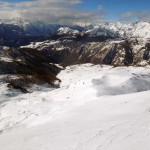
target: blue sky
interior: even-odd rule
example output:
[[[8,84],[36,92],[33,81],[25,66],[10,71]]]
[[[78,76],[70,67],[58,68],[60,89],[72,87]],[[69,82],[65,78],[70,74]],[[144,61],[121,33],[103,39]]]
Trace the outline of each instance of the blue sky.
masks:
[[[150,9],[150,0],[0,0],[1,4],[0,9],[1,9],[0,14],[5,14],[4,16],[6,16],[8,11],[9,18],[12,15],[16,15],[23,16],[27,18],[35,17],[36,15],[39,17],[43,18],[45,13],[47,16],[51,16],[50,20],[53,20],[57,22],[58,18],[60,21],[62,16],[63,19],[82,21],[81,16],[84,20],[88,21],[86,20],[92,21],[92,18],[98,21],[102,19],[107,20],[119,20],[123,19],[127,20],[128,19],[135,20],[140,18],[149,19]],[[31,10],[34,8],[34,11]]]
[[[97,7],[97,5],[101,5],[103,9],[106,13],[107,14],[106,18],[111,20],[115,19],[118,19],[119,15],[124,13],[131,12],[139,13],[145,11],[150,11],[150,0],[84,0],[84,3],[80,4],[80,6],[79,7],[85,10],[87,10],[94,11]]]

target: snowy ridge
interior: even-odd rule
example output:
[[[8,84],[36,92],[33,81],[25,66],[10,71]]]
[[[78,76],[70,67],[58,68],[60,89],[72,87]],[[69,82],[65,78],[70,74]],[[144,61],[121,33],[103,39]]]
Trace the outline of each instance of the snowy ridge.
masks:
[[[123,24],[119,22],[110,22],[104,23],[93,25],[91,25],[85,26],[86,32],[90,32],[88,33],[93,34],[95,32],[103,31],[103,35],[106,35],[106,32],[104,31],[108,30],[115,34],[116,35],[120,35],[122,37],[128,37],[145,38],[150,38],[150,23],[146,21],[141,21],[137,22],[129,24]]]
[[[18,26],[26,28],[26,25],[27,27],[30,23],[31,22],[27,20],[23,20],[20,18],[14,18],[10,19],[1,19],[0,22],[2,24],[8,24],[12,25],[10,24],[14,25],[18,25]]]
[[[146,22],[138,22],[132,24],[132,26],[131,24],[129,28],[133,28],[131,29],[133,30],[129,31],[129,35],[135,37],[146,38],[150,38],[150,23],[145,21]]]
[[[69,35],[73,35],[74,36],[79,34],[79,32],[80,31],[71,29],[68,27],[60,27],[58,30],[58,35],[63,35],[64,34]]]
[[[101,22],[100,24],[80,25],[52,25],[52,24],[40,21],[34,21],[24,20],[20,18],[13,18],[8,20],[0,20],[0,25],[11,25],[15,26],[15,27],[12,28],[12,30],[16,30],[16,27],[17,26],[23,30],[24,32],[26,31],[27,33],[25,34],[38,35],[51,34],[49,33],[61,35],[63,34],[72,35],[78,35],[80,32],[80,34],[87,33],[92,36],[106,36],[119,37],[117,36],[123,37],[127,37],[146,38],[150,38],[150,22],[144,21],[140,21],[133,23],[129,24],[125,24],[118,22]]]
[[[84,29],[84,32],[90,34],[92,36],[99,36],[103,35],[106,36],[119,37],[119,36],[123,37],[127,37],[144,38],[150,38],[150,22],[144,21],[139,21],[134,23],[128,24],[123,24],[119,22],[103,22],[99,24],[81,25]],[[62,28],[60,29],[62,33],[70,33],[71,31],[67,28]],[[71,32],[73,33],[78,31],[73,31]]]

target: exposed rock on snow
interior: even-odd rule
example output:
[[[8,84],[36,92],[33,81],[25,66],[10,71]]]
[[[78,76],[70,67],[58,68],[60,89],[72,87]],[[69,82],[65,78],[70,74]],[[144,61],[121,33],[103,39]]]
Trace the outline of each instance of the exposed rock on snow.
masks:
[[[27,49],[23,48],[21,49],[8,49],[4,51],[3,52],[0,57],[0,63],[1,67],[0,70],[0,74],[7,75],[9,75],[5,81],[8,83],[8,87],[12,87],[16,89],[20,89],[22,92],[26,93],[29,91],[25,88],[29,87],[34,84],[43,84],[47,83],[52,86],[55,87],[60,85],[58,85],[54,84],[57,79],[60,83],[62,81],[55,76],[63,69],[51,63],[50,64],[51,60],[47,61],[46,60],[44,56],[38,51],[34,49]],[[15,79],[14,77],[15,75]]]

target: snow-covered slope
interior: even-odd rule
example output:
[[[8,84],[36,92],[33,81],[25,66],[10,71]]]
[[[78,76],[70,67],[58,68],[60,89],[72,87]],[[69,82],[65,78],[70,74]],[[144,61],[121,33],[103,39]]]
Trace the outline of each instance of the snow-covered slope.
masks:
[[[116,37],[123,36],[125,33],[125,29],[124,31],[125,25],[120,23],[121,22],[109,22],[105,23],[106,22],[94,25],[91,25],[85,26],[86,33],[88,33],[93,36],[102,36],[100,35],[109,36]]]
[[[142,150],[140,149],[149,150],[150,144],[150,125],[149,127],[150,119],[149,115],[150,109],[150,103],[149,99],[150,95],[150,68],[148,67],[143,68],[123,67],[115,68],[103,66],[103,69],[100,65],[95,66],[89,64],[85,65],[73,66],[68,67],[57,76],[62,80],[61,88],[54,90],[43,88],[47,91],[37,91],[33,93],[25,94],[13,97],[12,94],[9,98],[9,91],[6,92],[5,85],[0,83],[0,97],[5,99],[0,100],[0,147],[4,150],[50,150],[121,150]]]
[[[129,35],[133,37],[148,38],[150,38],[150,23],[145,21],[146,22],[137,22],[130,25],[127,32],[128,32]],[[130,30],[131,28],[131,32]]]
[[[66,35],[71,36],[69,35],[73,36],[76,36],[80,34],[81,33],[77,30],[70,29],[69,27],[60,27],[58,30],[58,35]]]

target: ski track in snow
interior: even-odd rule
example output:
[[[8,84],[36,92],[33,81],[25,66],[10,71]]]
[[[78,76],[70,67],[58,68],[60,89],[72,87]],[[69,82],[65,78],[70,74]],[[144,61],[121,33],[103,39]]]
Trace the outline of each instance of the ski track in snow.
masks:
[[[85,65],[78,65],[68,67],[58,75],[62,81],[60,89],[53,90],[43,87],[44,91],[37,91],[27,94],[19,94],[15,91],[10,91],[2,81],[3,76],[0,77],[1,88],[0,89],[0,149],[5,150],[142,150],[140,149],[149,150],[150,145],[149,140],[150,142],[150,67],[144,67],[146,68],[123,67],[113,68],[109,66],[103,66],[87,64]]]

